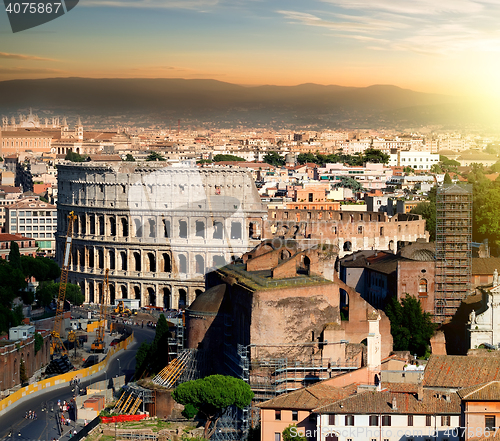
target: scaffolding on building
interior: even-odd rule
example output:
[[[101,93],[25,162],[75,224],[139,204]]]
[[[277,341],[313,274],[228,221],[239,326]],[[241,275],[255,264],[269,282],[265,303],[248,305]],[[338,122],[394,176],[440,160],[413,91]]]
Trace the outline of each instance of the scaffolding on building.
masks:
[[[236,348],[231,344],[231,329],[232,319],[226,315],[225,324],[224,364],[227,375],[231,375],[241,379],[248,383],[254,393],[252,406],[242,411],[239,419],[234,419],[233,423],[241,435],[239,439],[245,440],[250,428],[258,426],[260,419],[260,412],[256,405],[282,394],[287,393],[346,372],[358,369],[359,365],[355,360],[342,362],[323,358],[320,354],[312,355],[305,361],[300,361],[295,358],[291,359],[286,357],[274,358],[262,356],[259,352],[259,347],[251,345],[245,346],[238,344]],[[311,349],[316,343],[295,345],[283,344],[283,348],[302,347]],[[222,432],[217,439],[218,441],[231,440],[235,438],[225,437]]]
[[[144,412],[146,404],[155,403],[155,394],[153,390],[143,388],[135,383],[130,383],[123,388],[125,389],[114,407],[113,412],[125,414],[134,414],[138,411],[141,404]]]
[[[448,323],[456,312],[462,301],[471,291],[472,256],[472,185],[445,184],[437,188],[436,211],[436,251],[434,320],[438,323]]]

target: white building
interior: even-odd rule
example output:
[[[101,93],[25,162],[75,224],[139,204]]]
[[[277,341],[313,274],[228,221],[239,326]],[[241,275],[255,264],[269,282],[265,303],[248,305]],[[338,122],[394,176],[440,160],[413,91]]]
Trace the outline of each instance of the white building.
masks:
[[[317,441],[337,440],[342,441],[374,440],[381,441],[412,441],[432,439],[436,440],[458,440],[460,433],[460,399],[455,392],[445,391],[429,390],[415,384],[406,384],[407,390],[414,388],[420,389],[416,393],[404,392],[396,392],[387,390],[362,392],[331,404],[315,409],[314,412],[318,414],[317,429],[319,434]]]
[[[49,254],[55,253],[55,235],[57,227],[57,210],[56,206],[41,201],[37,198],[33,197],[28,197],[14,204],[5,207],[6,211],[6,219],[5,230],[7,233],[20,235],[31,238],[36,240],[37,247]]]
[[[483,298],[480,306],[477,311],[475,309],[470,313],[468,327],[470,338],[470,348],[473,349],[478,347],[483,344],[500,347],[500,287],[498,273],[496,269],[493,275],[493,283],[491,288],[482,287]]]
[[[390,154],[389,166],[393,166],[410,167],[414,169],[423,170],[428,170],[435,164],[439,164],[439,154],[420,151],[401,151],[394,154]]]
[[[35,334],[35,326],[31,325],[21,325],[19,326],[10,328],[9,331],[9,340],[13,341],[16,340],[24,340]]]

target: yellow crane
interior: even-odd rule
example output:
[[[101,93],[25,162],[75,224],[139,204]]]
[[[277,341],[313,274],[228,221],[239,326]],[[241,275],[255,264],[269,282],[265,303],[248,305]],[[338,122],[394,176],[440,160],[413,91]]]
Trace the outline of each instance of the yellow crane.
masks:
[[[105,309],[107,304],[107,300],[109,288],[109,269],[105,269],[105,279],[104,288],[102,296],[100,300],[100,310],[99,325],[96,330],[96,337],[94,341],[91,346],[91,350],[95,352],[104,352],[105,346],[104,340],[105,334],[105,327],[106,313]]]
[[[54,328],[52,332],[51,355],[57,352],[62,353],[68,353],[61,338],[62,325],[68,275],[72,244],[72,238],[73,224],[77,217],[74,213],[74,211],[71,211],[68,216],[68,225],[64,253],[63,265],[62,265],[56,309],[56,313],[54,323]]]

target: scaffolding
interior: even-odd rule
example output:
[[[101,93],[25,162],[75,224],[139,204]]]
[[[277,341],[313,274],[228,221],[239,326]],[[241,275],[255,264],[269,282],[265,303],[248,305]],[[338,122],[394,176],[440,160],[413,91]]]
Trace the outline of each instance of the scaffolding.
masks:
[[[472,185],[445,184],[437,188],[436,211],[436,251],[434,320],[438,323],[446,323],[450,321],[456,312],[462,301],[470,292],[471,288],[472,256]]]
[[[143,388],[134,383],[130,383],[124,387],[124,391],[115,406],[113,412],[125,414],[134,414],[138,411],[141,404],[142,404],[142,411],[145,411],[144,407],[146,404],[155,403],[155,394],[153,390]]]

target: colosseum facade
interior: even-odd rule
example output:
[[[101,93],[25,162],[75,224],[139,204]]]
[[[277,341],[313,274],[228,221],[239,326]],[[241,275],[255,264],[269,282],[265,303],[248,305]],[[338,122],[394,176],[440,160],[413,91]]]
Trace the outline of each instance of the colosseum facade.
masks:
[[[88,303],[98,302],[104,292],[105,270],[109,268],[109,294],[111,303],[120,298],[141,299],[141,306],[150,305],[168,308],[179,308],[190,304],[204,289],[204,274],[214,268],[223,266],[235,256],[240,256],[260,243],[263,221],[268,216],[250,174],[240,169],[170,167],[158,162],[150,162],[138,164],[124,162],[115,164],[87,163],[64,164],[58,167],[58,197],[57,260],[62,265],[64,242],[67,230],[68,213],[73,210],[78,217],[74,224],[72,253],[68,281],[79,285]]]

